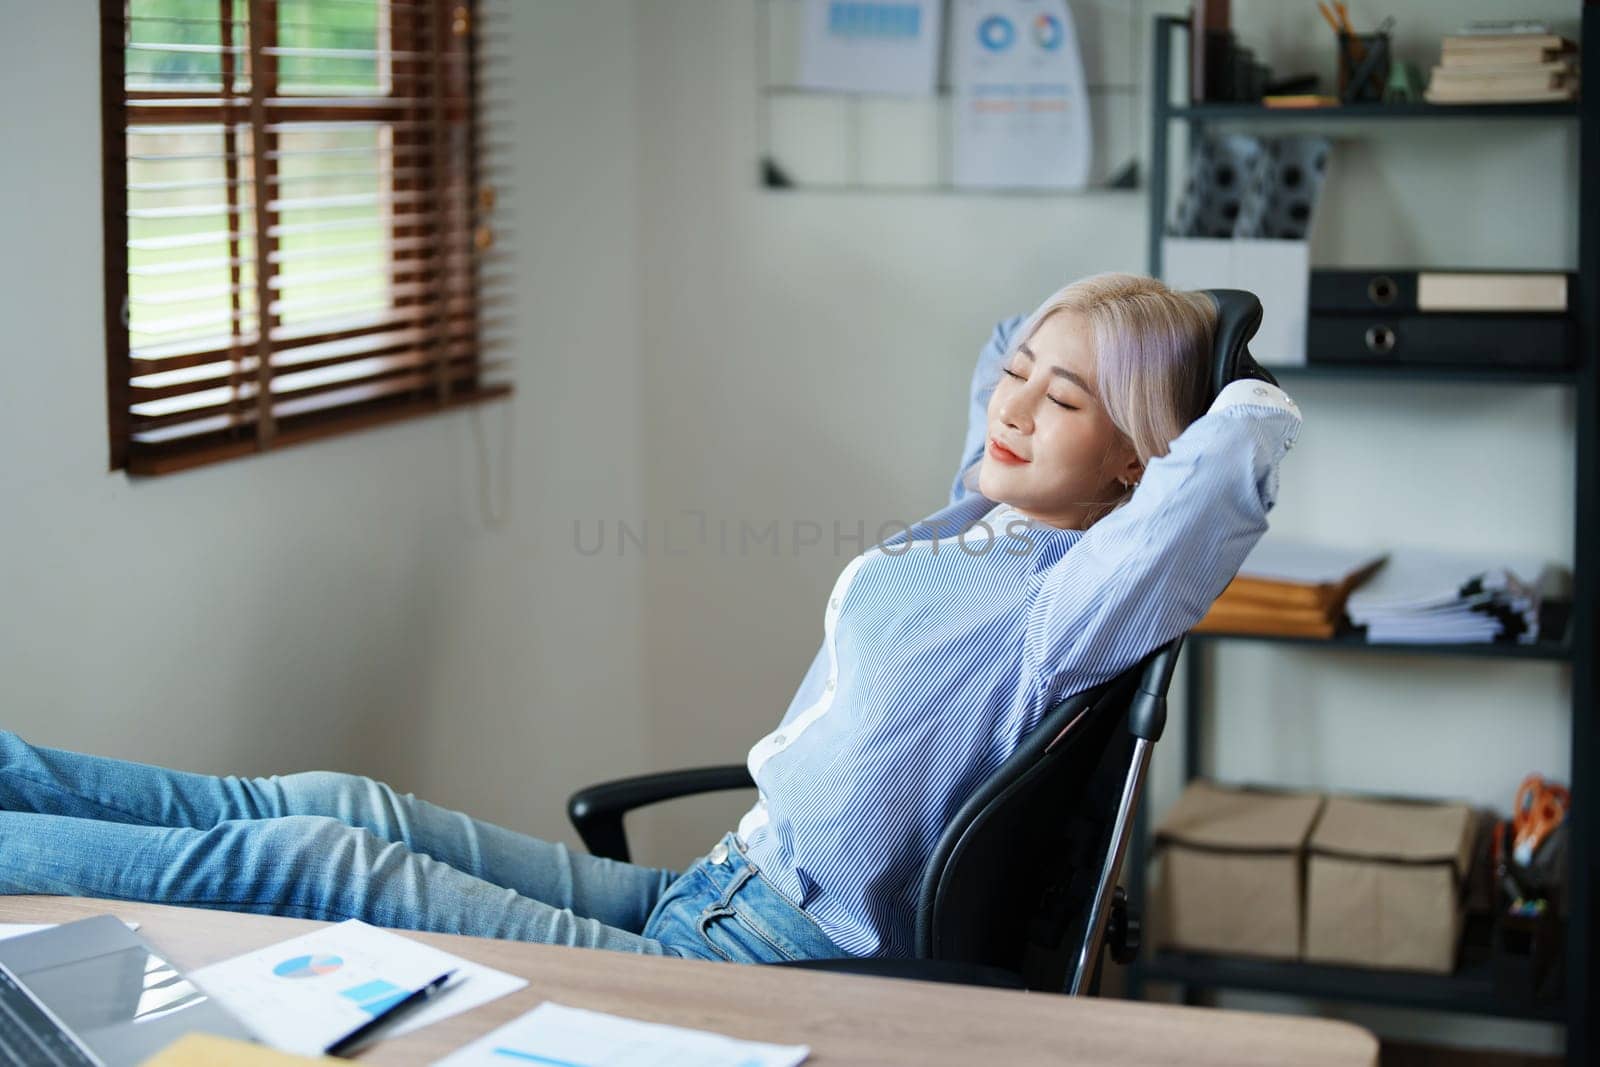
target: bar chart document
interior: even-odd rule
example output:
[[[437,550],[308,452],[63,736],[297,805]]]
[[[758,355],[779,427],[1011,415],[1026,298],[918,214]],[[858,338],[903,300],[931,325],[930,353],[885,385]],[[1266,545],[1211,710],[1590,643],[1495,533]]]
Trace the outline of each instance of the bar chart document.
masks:
[[[457,976],[434,1000],[399,1022],[387,1034],[400,1035],[487,1002],[527,985],[526,980],[468,961],[406,937],[352,919],[194,971],[193,981],[234,1013],[263,1041],[285,1052],[315,1054],[437,976],[455,969]]]
[[[827,91],[924,95],[933,93],[937,76],[943,3],[939,0],[806,0],[799,83],[803,88]]]

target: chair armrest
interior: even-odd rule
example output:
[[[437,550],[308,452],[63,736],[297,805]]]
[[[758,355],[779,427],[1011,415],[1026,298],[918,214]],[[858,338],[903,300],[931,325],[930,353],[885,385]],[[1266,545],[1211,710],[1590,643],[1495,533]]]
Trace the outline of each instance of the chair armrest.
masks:
[[[1006,969],[988,965],[939,960],[894,958],[846,958],[811,959],[777,962],[770,965],[868,976],[963,984],[1012,989],[1027,989],[1026,984],[1020,976]]]
[[[703,793],[744,788],[754,788],[755,784],[745,764],[731,764],[646,774],[599,783],[574,792],[568,802],[569,818],[585,844],[594,855],[626,862],[631,858],[623,825],[623,815],[637,808],[675,798]]]

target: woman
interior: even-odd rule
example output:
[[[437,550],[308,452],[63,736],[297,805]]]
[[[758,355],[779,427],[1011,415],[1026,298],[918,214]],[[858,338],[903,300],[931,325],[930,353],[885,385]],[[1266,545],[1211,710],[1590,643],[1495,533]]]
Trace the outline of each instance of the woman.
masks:
[[[949,507],[853,559],[836,581],[825,612],[823,645],[780,724],[748,753],[759,796],[738,827],[684,874],[585,856],[444,810],[364,778],[320,772],[250,780],[194,775],[30,746],[0,733],[0,892],[78,894],[334,919],[358,917],[379,925],[739,962],[850,955],[909,956],[917,878],[947,819],[1056,701],[1107,680],[1197,622],[1266,527],[1280,460],[1299,432],[1299,411],[1277,388],[1255,381],[1232,383],[1205,411],[1214,310],[1204,294],[1173,292],[1149,278],[1107,273],[1064,287],[1026,319],[1002,322],[978,361],[966,452]]]

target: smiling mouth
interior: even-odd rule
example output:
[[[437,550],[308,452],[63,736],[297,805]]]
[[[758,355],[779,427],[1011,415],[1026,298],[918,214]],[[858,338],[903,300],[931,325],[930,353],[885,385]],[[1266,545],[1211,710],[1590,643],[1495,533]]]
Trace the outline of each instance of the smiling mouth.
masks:
[[[1016,454],[997,441],[991,438],[988,443],[988,454],[1002,463],[1013,464],[1024,464],[1029,462]]]

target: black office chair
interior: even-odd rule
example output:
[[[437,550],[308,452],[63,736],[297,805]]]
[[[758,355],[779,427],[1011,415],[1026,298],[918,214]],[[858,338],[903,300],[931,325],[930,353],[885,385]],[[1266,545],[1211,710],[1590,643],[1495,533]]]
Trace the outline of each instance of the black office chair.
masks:
[[[964,802],[944,831],[924,869],[916,913],[916,957],[909,959],[855,958],[792,961],[783,966],[1082,994],[1096,991],[1103,948],[1118,962],[1130,962],[1139,949],[1140,922],[1116,883],[1155,745],[1166,722],[1166,695],[1182,641],[1179,637],[1107,683],[1068,698],[1051,709],[1000,768]],[[602,783],[577,792],[569,799],[569,816],[591,853],[622,860],[629,859],[622,815],[636,808],[689,794],[754,787],[746,766],[737,764],[645,775]],[[1239,377],[1276,381],[1253,360],[1247,347],[1263,316],[1257,297],[1239,290],[1207,290],[1218,310],[1210,383],[1212,396]]]

